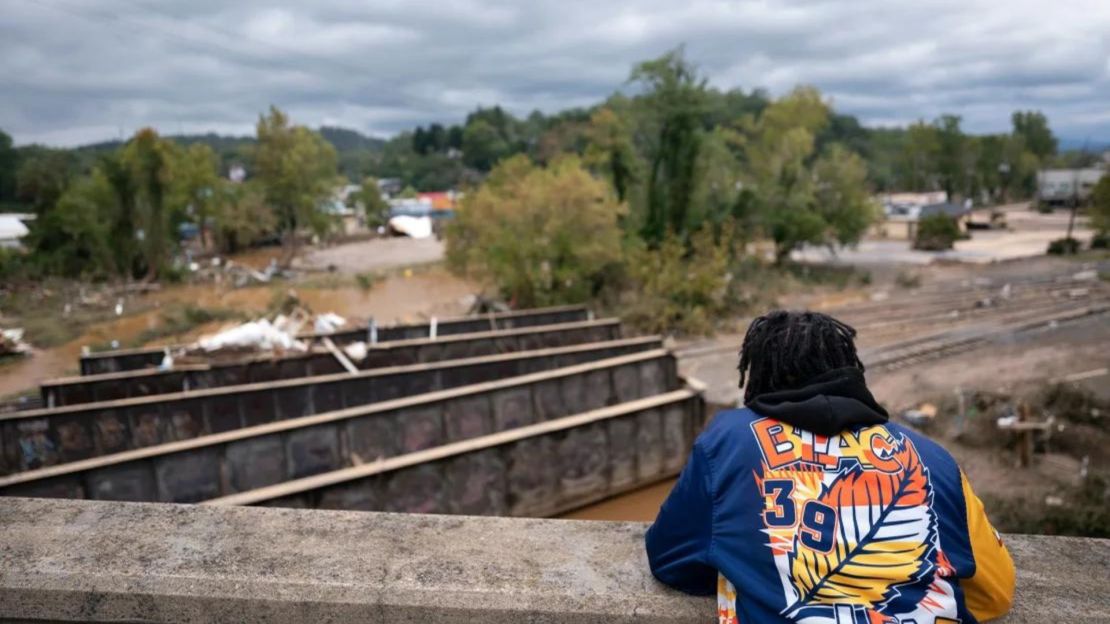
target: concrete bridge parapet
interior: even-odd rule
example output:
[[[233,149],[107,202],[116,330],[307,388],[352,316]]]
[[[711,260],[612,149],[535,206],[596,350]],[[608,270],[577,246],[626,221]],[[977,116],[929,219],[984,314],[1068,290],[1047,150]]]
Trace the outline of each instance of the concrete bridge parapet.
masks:
[[[539,622],[556,624],[713,622],[713,601],[686,596],[661,586],[649,575],[642,545],[644,524],[530,519],[121,503],[36,499],[0,500],[0,622],[385,622]],[[1110,622],[1110,600],[1105,587],[1110,574],[1110,540],[1011,535],[1006,538],[1018,567],[1018,595],[1012,612],[1002,623]]]

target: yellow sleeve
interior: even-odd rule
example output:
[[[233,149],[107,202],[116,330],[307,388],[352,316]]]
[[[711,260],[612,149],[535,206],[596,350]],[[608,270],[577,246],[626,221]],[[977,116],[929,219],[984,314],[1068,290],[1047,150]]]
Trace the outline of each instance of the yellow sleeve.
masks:
[[[972,490],[965,474],[961,472],[962,487],[966,505],[968,530],[972,553],[976,566],[976,572],[971,578],[961,580],[960,584],[964,591],[966,605],[977,620],[984,621],[997,618],[1008,612],[1012,604],[1015,587],[1015,568],[1010,555],[986,516],[982,503]]]

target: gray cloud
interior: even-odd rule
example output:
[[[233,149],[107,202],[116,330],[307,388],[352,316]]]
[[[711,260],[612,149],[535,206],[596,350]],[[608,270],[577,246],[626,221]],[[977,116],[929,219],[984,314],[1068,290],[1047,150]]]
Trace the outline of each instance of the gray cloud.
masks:
[[[334,124],[382,136],[431,121],[457,122],[477,105],[501,104],[516,113],[589,105],[622,87],[632,65],[684,42],[689,56],[718,88],[765,87],[777,95],[800,83],[817,85],[840,109],[873,124],[899,124],[948,112],[962,115],[969,131],[1005,131],[1014,108],[1043,109],[1060,136],[1110,140],[1110,1],[1070,0],[1048,4],[1040,0],[962,0],[686,1],[466,0],[316,0],[312,2],[237,0],[0,0],[0,126],[21,142],[69,145],[124,136],[147,124],[166,132],[250,133],[258,114],[272,103],[287,109],[297,121],[311,125]]]

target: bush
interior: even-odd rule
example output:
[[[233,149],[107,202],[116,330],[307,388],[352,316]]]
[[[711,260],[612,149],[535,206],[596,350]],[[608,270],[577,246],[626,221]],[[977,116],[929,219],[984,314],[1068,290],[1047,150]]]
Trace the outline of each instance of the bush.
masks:
[[[625,266],[629,281],[623,300],[623,317],[632,325],[644,331],[655,333],[677,332],[691,334],[707,334],[712,332],[716,320],[729,310],[731,276],[728,270],[729,258],[726,244],[716,244],[707,228],[693,235],[689,252],[676,235],[668,235],[658,249],[653,250],[638,241],[629,245],[626,251]]]
[[[1050,242],[1047,249],[1047,253],[1051,255],[1072,255],[1078,253],[1080,246],[1080,242],[1074,238],[1061,238]]]
[[[625,210],[605,183],[593,177],[572,157],[561,159],[544,168],[537,167],[524,156],[516,156],[500,163],[477,191],[467,194],[456,218],[446,229],[447,260],[453,271],[492,281],[507,301],[518,308],[584,302],[597,294],[621,260],[621,233],[618,220]]]
[[[952,249],[955,241],[962,236],[957,222],[949,216],[942,214],[935,214],[921,218],[918,222],[913,248],[918,250],[933,251],[940,251]]]
[[[1110,233],[1104,232],[1098,232],[1092,238],[1090,244],[1090,249],[1105,249],[1110,248]]]

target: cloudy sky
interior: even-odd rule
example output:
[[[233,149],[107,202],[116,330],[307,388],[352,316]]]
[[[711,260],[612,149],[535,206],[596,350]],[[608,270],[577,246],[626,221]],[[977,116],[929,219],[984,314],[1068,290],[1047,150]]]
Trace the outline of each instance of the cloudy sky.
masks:
[[[0,0],[0,127],[21,143],[68,145],[119,137],[149,124],[166,133],[213,131],[247,135],[259,113],[272,103],[288,110],[300,123],[339,125],[382,136],[431,121],[458,122],[475,106],[498,103],[517,113],[589,105],[624,85],[631,65],[685,42],[688,55],[717,88],[765,87],[777,95],[799,83],[816,84],[837,106],[871,124],[899,124],[949,111],[963,116],[967,130],[979,132],[1006,130],[1014,108],[1036,108],[1044,111],[1060,137],[1110,141],[1110,0],[832,0],[816,1],[590,0],[303,0],[284,2],[245,0]]]

